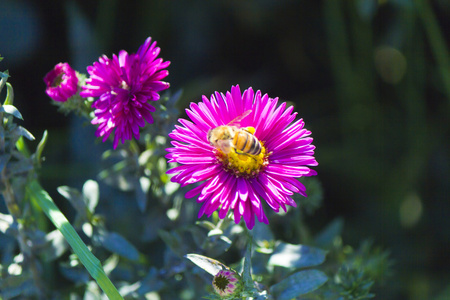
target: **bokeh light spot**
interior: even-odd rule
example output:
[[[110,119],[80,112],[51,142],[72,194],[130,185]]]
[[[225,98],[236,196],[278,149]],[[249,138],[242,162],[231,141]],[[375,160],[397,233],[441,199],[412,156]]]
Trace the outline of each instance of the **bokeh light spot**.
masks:
[[[400,214],[400,221],[402,226],[406,228],[410,228],[416,225],[419,221],[421,217],[423,212],[423,208],[421,200],[416,193],[412,193],[407,196],[401,204],[399,212]]]
[[[398,50],[392,47],[388,46],[382,46],[374,49],[374,55],[375,67],[382,80],[390,84],[396,84],[400,82],[404,76],[406,72],[407,66],[407,61],[404,55]]]

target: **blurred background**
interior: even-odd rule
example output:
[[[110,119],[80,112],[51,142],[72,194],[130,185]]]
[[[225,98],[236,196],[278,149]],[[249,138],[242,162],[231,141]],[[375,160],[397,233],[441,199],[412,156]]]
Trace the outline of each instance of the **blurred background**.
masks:
[[[196,102],[215,91],[225,92],[238,83],[244,91],[248,86],[291,103],[313,133],[319,177],[325,192],[323,207],[306,221],[313,230],[319,230],[332,219],[343,216],[345,243],[357,246],[364,238],[370,238],[384,249],[388,249],[394,261],[394,271],[381,290],[374,291],[379,299],[449,299],[450,291],[450,131],[450,59],[448,50],[450,39],[450,2],[446,0],[321,0],[314,1],[300,0],[132,1],[100,0],[96,1],[2,0],[0,4],[0,54],[5,58],[0,64],[0,70],[9,69],[15,93],[15,104],[24,116],[23,125],[39,139],[46,128],[49,132],[49,141],[44,153],[47,159],[41,171],[43,185],[51,194],[60,185],[79,185],[87,179],[96,177],[99,168],[98,157],[110,144],[93,144],[95,128],[73,116],[60,114],[45,93],[44,76],[58,62],[68,62],[82,74],[102,54],[109,56],[123,49],[134,53],[149,35],[157,41],[163,58],[171,61],[169,80],[172,92],[184,90],[179,107],[182,113],[191,101]]]

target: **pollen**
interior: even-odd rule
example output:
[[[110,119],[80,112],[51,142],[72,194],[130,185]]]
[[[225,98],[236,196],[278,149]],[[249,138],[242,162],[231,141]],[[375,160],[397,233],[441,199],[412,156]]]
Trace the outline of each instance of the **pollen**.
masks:
[[[234,149],[227,154],[224,154],[220,149],[216,149],[216,156],[218,160],[222,164],[225,171],[233,174],[237,177],[241,177],[250,178],[256,177],[262,169],[263,170],[268,164],[268,160],[270,153],[268,154],[263,142],[259,142],[261,143],[261,153],[257,155],[253,155],[239,151]]]

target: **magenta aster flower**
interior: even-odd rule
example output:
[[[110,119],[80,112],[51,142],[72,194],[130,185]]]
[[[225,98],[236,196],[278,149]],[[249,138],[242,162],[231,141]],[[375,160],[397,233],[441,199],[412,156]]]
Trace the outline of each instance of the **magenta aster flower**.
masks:
[[[87,68],[90,78],[86,80],[86,84],[80,94],[83,97],[99,97],[92,105],[95,109],[95,117],[91,124],[100,124],[95,135],[103,137],[103,143],[115,130],[113,146],[117,147],[119,141],[130,140],[134,137],[139,140],[139,128],[145,126],[145,122],[152,124],[153,120],[151,113],[156,109],[148,102],[160,100],[159,92],[168,88],[169,84],[161,80],[168,75],[168,71],[163,69],[168,67],[170,62],[157,57],[160,52],[160,48],[156,46],[156,42],[152,43],[150,36],[139,49],[136,54],[128,54],[125,50],[120,51],[118,57],[114,54],[111,59],[104,55],[95,63]]]
[[[60,102],[65,102],[69,98],[74,95],[77,91],[78,79],[76,73],[70,66],[68,63],[58,63],[54,68],[54,69],[47,73],[45,77],[44,76],[44,81],[47,87],[46,90],[47,95],[54,100]]]
[[[181,125],[177,125],[170,135],[173,147],[167,149],[169,162],[176,162],[182,165],[173,168],[166,173],[175,174],[170,180],[185,185],[204,181],[185,195],[187,199],[199,194],[197,202],[204,203],[199,212],[199,217],[205,214],[209,217],[214,211],[219,210],[219,217],[223,218],[233,209],[236,225],[243,218],[248,228],[252,229],[255,223],[255,215],[260,222],[268,224],[268,220],[263,210],[262,200],[277,213],[281,207],[286,212],[286,204],[295,207],[297,203],[290,197],[296,192],[306,197],[305,188],[296,178],[303,176],[310,176],[318,174],[308,167],[318,165],[313,155],[315,148],[312,144],[311,132],[303,128],[304,124],[302,119],[293,122],[298,113],[292,113],[293,107],[286,108],[286,102],[277,107],[278,98],[273,99],[250,88],[241,93],[239,86],[233,86],[226,95],[217,92],[208,99],[205,95],[199,104],[192,103],[186,113],[191,120],[179,119]],[[212,134],[211,130],[223,125],[233,126],[237,122],[240,127],[239,138],[229,132],[228,137],[217,138],[217,133]],[[215,148],[210,143],[221,146]]]
[[[233,295],[237,293],[240,287],[240,276],[236,273],[230,270],[220,270],[214,277],[212,284],[215,291],[218,294],[222,297],[228,297]]]

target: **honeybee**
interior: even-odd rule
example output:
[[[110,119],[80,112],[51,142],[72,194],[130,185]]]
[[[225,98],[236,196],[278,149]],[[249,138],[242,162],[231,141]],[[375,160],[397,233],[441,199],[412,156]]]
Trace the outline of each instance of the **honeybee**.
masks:
[[[211,145],[220,149],[223,153],[228,154],[233,149],[238,154],[253,155],[257,155],[261,153],[261,145],[257,138],[253,134],[255,129],[252,127],[240,128],[239,122],[250,114],[252,110],[248,110],[243,113],[231,121],[226,125],[216,127],[208,131],[207,138]]]

